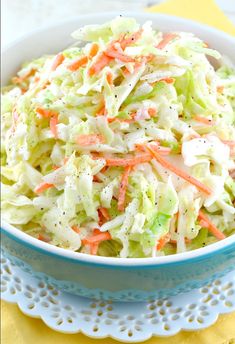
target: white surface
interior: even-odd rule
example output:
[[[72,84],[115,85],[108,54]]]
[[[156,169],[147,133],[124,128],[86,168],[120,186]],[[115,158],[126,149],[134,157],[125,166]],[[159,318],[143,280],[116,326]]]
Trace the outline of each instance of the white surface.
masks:
[[[3,46],[24,34],[36,28],[56,22],[58,20],[69,18],[78,15],[86,13],[93,13],[118,10],[122,11],[129,10],[139,10],[150,4],[154,4],[162,2],[164,0],[65,0],[2,0],[2,32]],[[215,0],[228,17],[235,23],[235,0]]]
[[[20,261],[14,260],[15,265],[3,255],[2,259],[1,294],[3,299],[9,302],[16,303],[23,312],[32,317],[39,317],[52,329],[65,333],[76,333],[81,331],[88,336],[96,338],[112,337],[125,342],[142,342],[153,336],[171,336],[182,330],[198,330],[212,325],[217,319],[219,314],[227,313],[235,311],[235,276],[234,271],[230,272],[225,276],[216,280],[202,288],[166,299],[155,299],[148,302],[127,303],[93,300],[76,296],[57,290],[50,279],[47,285],[39,273],[35,274],[28,266]]]

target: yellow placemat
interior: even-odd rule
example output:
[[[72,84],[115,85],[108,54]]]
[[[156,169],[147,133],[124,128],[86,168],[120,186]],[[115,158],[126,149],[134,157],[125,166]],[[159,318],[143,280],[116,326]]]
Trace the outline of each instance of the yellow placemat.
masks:
[[[29,318],[21,313],[16,305],[9,304],[2,302],[1,310],[2,316],[1,327],[2,337],[2,344],[93,344],[114,344],[118,342],[108,338],[102,340],[90,339],[81,334],[68,335],[58,333],[48,328],[41,320]],[[157,6],[152,7],[149,11],[169,14],[191,19],[210,25],[227,32],[235,36],[235,27],[219,9],[213,0],[169,0]],[[235,313],[220,316],[216,324],[207,329],[194,332],[182,332],[175,336],[168,338],[152,338],[144,343],[148,344],[230,344],[235,343]]]
[[[219,8],[216,4],[214,0],[170,0],[155,6],[151,7],[148,11],[173,15],[197,21],[214,27],[235,36],[235,27],[233,24]],[[231,0],[229,1],[234,2],[235,7],[235,1]]]
[[[81,334],[62,334],[50,329],[39,319],[32,319],[22,314],[16,305],[5,303],[7,302],[2,302],[2,344],[114,344],[121,343],[109,338],[101,339],[102,340],[88,338]],[[216,324],[207,329],[195,332],[181,332],[175,336],[166,338],[153,337],[153,338],[144,342],[146,344],[235,344],[235,313],[221,316],[220,317]]]

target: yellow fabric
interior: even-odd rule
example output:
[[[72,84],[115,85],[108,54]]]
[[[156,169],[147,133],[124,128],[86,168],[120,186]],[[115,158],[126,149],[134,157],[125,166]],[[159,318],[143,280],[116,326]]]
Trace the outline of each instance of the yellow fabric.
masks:
[[[214,0],[169,0],[158,5],[154,6],[147,10],[150,12],[154,12],[168,14],[177,16],[197,21],[214,27],[235,36],[235,27],[233,24],[219,8],[216,4]],[[231,0],[229,1],[235,1]]]
[[[109,338],[106,338],[102,340],[92,339],[80,334],[62,334],[50,329],[39,319],[29,318],[22,313],[16,305],[2,302],[2,330],[1,343],[4,344],[114,344],[121,343]],[[183,331],[176,335],[176,336],[165,338],[154,337],[143,343],[146,344],[235,344],[235,313],[223,315],[222,314],[216,324],[207,329],[194,332],[187,332]]]
[[[58,333],[46,327],[42,321],[38,319],[32,319],[22,314],[19,310],[17,306],[3,302],[1,309],[2,315],[1,328],[3,344],[67,344],[114,344],[118,342],[108,338],[102,340],[90,339],[81,334],[76,334],[70,335]],[[179,16],[186,18],[191,19],[210,25],[227,32],[235,36],[235,27],[219,9],[213,0],[169,0],[161,4],[148,9],[148,11],[157,12]],[[168,338],[153,338],[145,342],[147,344],[212,344],[235,344],[235,313],[220,316],[216,324],[207,329],[193,332],[181,332],[175,336]]]

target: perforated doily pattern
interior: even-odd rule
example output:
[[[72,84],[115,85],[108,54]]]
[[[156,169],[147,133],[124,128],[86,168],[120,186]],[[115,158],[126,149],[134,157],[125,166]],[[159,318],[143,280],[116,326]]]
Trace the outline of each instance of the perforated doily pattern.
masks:
[[[98,338],[110,336],[118,340],[133,342],[143,341],[154,335],[163,336],[173,335],[182,329],[189,330],[201,329],[214,323],[219,314],[235,311],[235,271],[230,272],[222,278],[216,280],[204,287],[185,294],[165,299],[150,300],[149,302],[127,303],[92,300],[76,296],[56,290],[54,286],[47,284],[37,276],[33,276],[15,265],[2,254],[1,265],[1,293],[4,300],[18,304],[21,310],[26,314],[33,317],[40,317],[50,327],[55,330],[67,333],[75,333],[80,331],[88,336]]]

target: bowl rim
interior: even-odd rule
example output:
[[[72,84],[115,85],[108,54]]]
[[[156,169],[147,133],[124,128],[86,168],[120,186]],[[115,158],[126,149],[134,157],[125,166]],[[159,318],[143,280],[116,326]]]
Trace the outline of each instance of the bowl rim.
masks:
[[[97,256],[72,251],[49,244],[30,236],[19,229],[3,221],[2,220],[1,228],[1,232],[7,236],[25,246],[44,254],[57,258],[68,260],[77,263],[107,267],[136,268],[141,267],[145,268],[158,267],[171,265],[179,265],[187,263],[191,264],[197,261],[207,259],[214,255],[219,254],[232,248],[235,249],[235,234],[234,234],[227,238],[205,247],[177,254],[164,256],[143,258],[121,258]]]
[[[234,234],[227,238],[205,247],[190,251],[166,256],[143,258],[121,258],[94,256],[89,254],[79,253],[51,245],[34,238],[4,221],[2,221],[1,229],[7,236],[20,243],[42,253],[58,258],[69,260],[75,263],[82,263],[92,265],[97,265],[105,267],[119,267],[123,268],[154,267],[158,267],[177,264],[190,263],[210,257],[212,255],[220,253],[235,246],[235,234]],[[156,17],[167,20],[172,19],[175,23],[186,24],[194,29],[203,30],[210,34],[211,33],[219,35],[220,39],[225,39],[234,44],[234,37],[229,34],[201,23],[175,16],[163,14],[146,12],[125,12],[119,11],[117,12],[110,12],[90,14],[75,16],[65,20],[61,20],[57,21],[53,24],[43,26],[37,29],[31,31],[14,40],[5,46],[2,50],[3,60],[5,53],[16,45],[29,38],[48,30],[52,30],[73,22],[90,18],[98,18],[102,17],[104,21],[119,15],[141,18],[146,16],[145,20],[157,19]]]

